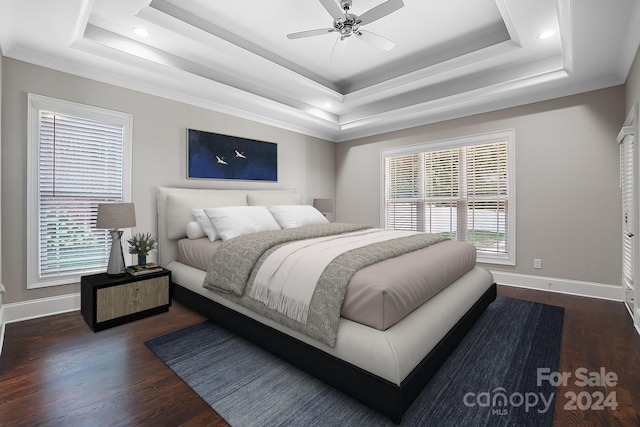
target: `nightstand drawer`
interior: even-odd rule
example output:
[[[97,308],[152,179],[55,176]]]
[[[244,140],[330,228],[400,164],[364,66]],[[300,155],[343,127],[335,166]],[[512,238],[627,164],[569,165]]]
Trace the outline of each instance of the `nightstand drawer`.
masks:
[[[146,280],[98,289],[96,297],[96,321],[101,322],[125,316],[134,313],[169,304],[169,279],[167,275],[162,277],[152,278]]]
[[[104,274],[85,276],[81,277],[81,311],[85,320],[92,330],[97,331],[162,312],[168,311],[171,301],[170,289],[171,277],[171,271],[163,270],[159,272],[136,276],[128,274],[114,278]]]

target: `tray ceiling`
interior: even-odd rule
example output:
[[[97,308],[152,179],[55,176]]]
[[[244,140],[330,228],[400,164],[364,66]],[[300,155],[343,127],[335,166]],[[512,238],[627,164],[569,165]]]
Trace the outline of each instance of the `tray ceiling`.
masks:
[[[343,49],[333,52],[338,36],[334,33],[308,38],[289,40],[285,35],[300,31],[331,27],[333,19],[318,0],[237,0],[233,1],[179,0],[0,0],[0,48],[4,56],[269,124],[337,142],[365,136],[568,95],[624,83],[640,43],[639,0],[617,0],[613,3],[593,0],[404,0],[404,8],[367,25],[366,29],[393,41],[396,47],[387,52],[352,36],[337,45]],[[380,0],[354,0],[351,12],[360,15],[384,1]],[[134,33],[133,28],[145,28],[150,34],[146,38]],[[551,30],[555,34],[548,39],[537,38],[540,33]]]

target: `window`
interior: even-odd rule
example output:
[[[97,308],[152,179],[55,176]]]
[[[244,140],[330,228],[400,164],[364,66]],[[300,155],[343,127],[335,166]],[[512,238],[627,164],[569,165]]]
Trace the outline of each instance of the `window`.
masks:
[[[27,252],[28,288],[34,288],[78,282],[81,275],[105,271],[111,246],[109,231],[95,229],[98,203],[130,201],[130,168],[132,116],[128,114],[29,94],[28,177],[28,199]]]
[[[383,228],[420,231],[439,234],[454,239],[471,242],[477,247],[478,261],[502,264],[515,264],[515,214],[513,142],[515,133],[511,130],[386,150],[382,151],[382,164],[384,181],[382,202]]]

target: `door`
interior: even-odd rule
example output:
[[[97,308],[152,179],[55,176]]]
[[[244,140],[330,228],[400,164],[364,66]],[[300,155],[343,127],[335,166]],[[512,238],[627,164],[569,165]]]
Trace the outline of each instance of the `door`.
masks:
[[[622,192],[622,285],[624,293],[624,301],[633,320],[635,329],[640,333],[640,284],[639,280],[640,268],[640,236],[636,235],[640,232],[640,198],[638,194],[640,190],[640,159],[638,141],[639,108],[637,103],[631,110],[617,138],[620,149],[620,181]]]

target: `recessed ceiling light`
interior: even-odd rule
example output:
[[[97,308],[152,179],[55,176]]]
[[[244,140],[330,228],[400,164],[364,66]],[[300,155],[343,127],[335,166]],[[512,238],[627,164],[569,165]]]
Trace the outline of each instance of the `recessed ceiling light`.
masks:
[[[555,33],[553,30],[547,30],[545,31],[544,31],[537,36],[537,38],[542,40],[545,39],[552,37]]]
[[[333,106],[332,105],[330,102],[326,102],[324,105],[325,108],[329,108]]]
[[[135,27],[134,29],[133,27],[133,32],[137,35],[143,37],[148,37],[150,34],[151,33],[147,30],[143,28],[139,27]]]

